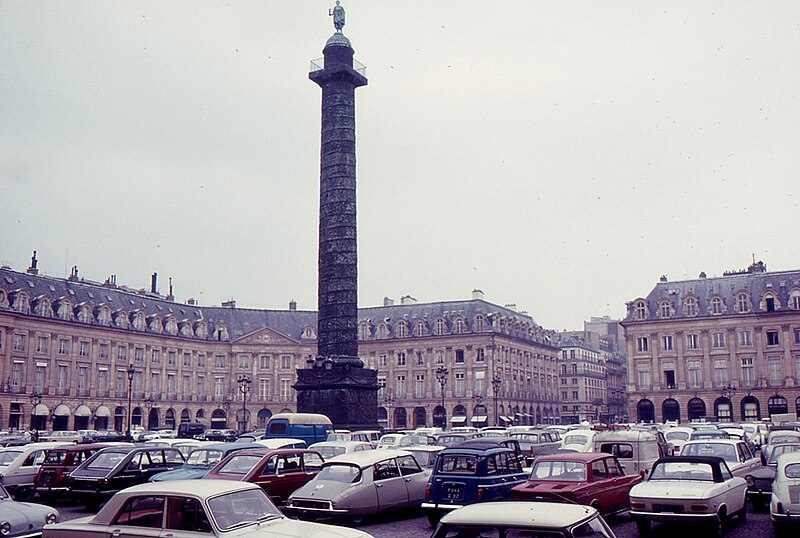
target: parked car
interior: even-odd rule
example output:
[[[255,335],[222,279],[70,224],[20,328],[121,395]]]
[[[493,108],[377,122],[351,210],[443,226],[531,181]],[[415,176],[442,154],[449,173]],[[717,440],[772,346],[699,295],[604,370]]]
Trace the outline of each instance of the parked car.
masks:
[[[690,441],[695,440],[704,440],[727,439],[731,438],[727,431],[722,430],[714,428],[716,429],[705,429],[695,430],[690,436]]]
[[[204,440],[218,442],[232,442],[236,440],[238,436],[236,430],[224,428],[226,429],[206,429],[204,433],[200,437]]]
[[[373,448],[376,448],[381,437],[382,433],[378,430],[361,430],[353,432],[353,440],[366,441],[372,444]],[[430,433],[422,431],[418,432],[415,433],[426,435],[431,435]]]
[[[236,442],[245,443],[251,443],[255,441],[264,439],[266,435],[266,431],[262,429],[243,433],[237,437]]]
[[[652,521],[663,522],[705,523],[711,536],[719,536],[726,521],[735,515],[742,523],[746,517],[746,483],[743,478],[734,476],[723,458],[716,456],[674,456],[660,459],[656,461],[646,481],[636,485],[630,491],[631,518],[635,521],[640,534],[648,534]]]
[[[90,444],[64,445],[53,448],[47,453],[33,481],[35,492],[43,496],[68,491],[68,476],[72,471],[98,451],[109,446],[101,443]]]
[[[175,469],[155,474],[148,479],[152,482],[174,480],[189,480],[202,478],[217,464],[227,455],[236,451],[251,448],[261,448],[261,446],[253,443],[248,444],[236,442],[232,443],[214,443],[208,442],[192,450],[188,455],[184,465]]]
[[[8,492],[18,501],[27,501],[32,499],[35,494],[34,480],[49,450],[57,447],[64,446],[64,443],[56,442],[40,442],[38,443],[30,443],[22,446],[8,447],[0,451],[0,481]]]
[[[684,443],[688,441],[691,435],[694,431],[692,428],[679,426],[667,429],[664,433],[666,439],[673,447],[673,455],[678,455]]]
[[[570,450],[578,452],[589,452],[594,451],[594,439],[597,433],[595,430],[576,429],[569,431],[562,436],[561,447],[562,450]]]
[[[76,431],[56,431],[44,432],[38,432],[38,441],[45,442],[79,443],[83,441],[84,435]]]
[[[272,449],[285,448],[307,448],[307,445],[305,441],[301,439],[287,438],[266,438],[254,441],[253,444]]]
[[[725,460],[729,468],[734,475],[743,477],[761,467],[762,463],[759,457],[752,453],[748,444],[744,441],[733,439],[712,439],[714,440],[694,441],[690,441],[684,444],[680,455],[693,456],[720,456]]]
[[[782,454],[778,459],[775,479],[773,483],[770,504],[770,516],[776,538],[781,538],[795,535],[800,524],[800,452]]]
[[[283,503],[297,489],[313,478],[319,471],[324,460],[319,452],[307,449],[281,449],[273,450],[265,448],[237,451],[227,456],[206,474],[204,479],[216,479],[249,482],[259,485],[270,497],[274,502]]]
[[[234,538],[241,537],[265,537],[278,536],[288,538],[328,537],[333,538],[372,538],[369,534],[357,530],[289,519],[283,515],[260,488],[252,484],[226,481],[198,480],[140,484],[115,494],[96,515],[48,526],[44,529],[43,538],[107,538],[111,536],[158,536],[179,538],[197,536]]]
[[[196,438],[205,432],[206,427],[204,424],[196,422],[184,422],[178,425],[177,433],[177,437],[182,438]]]
[[[323,414],[309,413],[278,413],[269,418],[266,428],[266,438],[292,438],[304,440],[307,446],[316,442],[326,441],[329,433],[333,431],[333,427],[329,418]]]
[[[313,444],[308,448],[319,452],[325,460],[332,458],[339,455],[368,450],[373,450],[372,444],[365,441],[326,441]]]
[[[409,452],[402,450],[371,450],[337,456],[325,462],[320,471],[314,478],[289,496],[285,511],[303,517],[329,516],[346,518],[355,523],[360,523],[366,517],[387,511],[418,509],[424,499],[429,473],[422,469]]]
[[[147,440],[143,443],[147,446],[156,447],[170,447],[175,448],[181,452],[186,457],[194,449],[208,442],[194,439],[176,438],[164,438],[160,437]]]
[[[620,512],[629,509],[629,490],[643,480],[640,474],[626,475],[620,464],[614,456],[603,453],[590,453],[569,452],[539,457],[535,462],[530,476],[527,482],[516,486],[511,490],[511,500],[567,502],[592,506],[604,515]]]
[[[477,438],[466,441],[456,446],[467,448],[479,448],[484,449],[492,447],[503,447],[511,449],[519,461],[521,466],[525,464],[525,458],[522,452],[519,442],[514,437],[490,437],[488,438]]]
[[[415,446],[404,448],[403,450],[410,452],[421,467],[425,469],[433,469],[438,453],[446,447],[435,445],[426,445],[424,446]]]
[[[543,455],[553,454],[560,449],[560,440],[557,440],[555,434],[546,430],[530,430],[509,433],[509,437],[517,440],[519,444],[526,461],[526,465],[531,465],[536,458]]]
[[[70,494],[90,510],[94,510],[122,489],[145,482],[152,476],[161,472],[178,468],[184,464],[185,460],[181,452],[174,448],[160,447],[146,447],[140,446],[128,448],[121,445],[100,450],[79,466],[69,475]]]
[[[765,465],[752,471],[745,476],[747,484],[747,494],[752,506],[754,510],[763,510],[770,501],[772,492],[772,485],[776,475],[777,463],[778,457],[785,453],[800,452],[800,443],[784,443],[772,446],[768,454],[765,455],[766,463]]]
[[[14,501],[4,487],[0,484],[0,534],[5,538],[29,538],[38,536],[45,525],[56,523],[59,517],[59,512],[54,508],[40,504]]]
[[[613,531],[594,508],[579,505],[559,504],[547,502],[529,502],[522,501],[514,503],[500,502],[489,502],[470,505],[448,513],[441,520],[430,538],[479,537],[485,536],[511,538],[580,538],[589,536],[599,538],[615,538]]]
[[[426,499],[421,506],[427,513],[430,524],[435,525],[443,514],[469,504],[508,499],[512,488],[526,481],[528,476],[523,472],[517,455],[509,448],[493,446],[487,448],[455,446],[443,449],[439,453],[426,490]]]
[[[636,430],[615,430],[598,432],[594,439],[594,446],[596,451],[611,454],[617,457],[627,475],[640,474],[649,472],[654,462],[661,457],[672,455],[673,451],[672,447],[660,432]]]
[[[378,442],[376,446],[377,449],[396,449],[400,439],[406,434],[400,433],[387,433],[389,434],[382,435]]]
[[[465,432],[459,433],[445,432],[435,436],[435,444],[441,446],[449,447],[458,445],[462,443],[479,437],[479,434]]]

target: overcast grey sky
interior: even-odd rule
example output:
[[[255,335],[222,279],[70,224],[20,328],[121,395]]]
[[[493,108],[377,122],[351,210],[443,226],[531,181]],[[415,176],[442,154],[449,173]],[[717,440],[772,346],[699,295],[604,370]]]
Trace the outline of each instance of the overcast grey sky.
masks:
[[[774,271],[800,268],[797,249],[800,152],[800,4],[796,2],[670,2],[402,1],[343,0],[348,19],[344,29],[366,69],[370,85],[357,90],[360,306],[373,306],[408,293],[423,302],[466,299],[479,287],[494,304],[515,303],[548,329],[577,329],[592,316],[624,317],[625,302],[647,294],[663,273],[675,280],[747,267],[754,255]],[[132,2],[3,1],[0,13],[0,261],[25,271],[36,248],[41,272],[63,277],[74,264],[85,278],[147,288],[155,271],[163,294],[172,275],[176,298],[212,305],[234,297],[240,307],[283,308],[294,298],[301,309],[316,309],[320,90],[306,75],[333,30],[328,1]]]

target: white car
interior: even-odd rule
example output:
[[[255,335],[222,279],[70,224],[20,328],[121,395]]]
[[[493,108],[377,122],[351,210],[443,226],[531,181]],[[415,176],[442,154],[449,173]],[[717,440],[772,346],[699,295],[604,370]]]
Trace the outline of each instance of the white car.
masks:
[[[269,537],[298,538],[320,537],[331,538],[371,538],[369,534],[358,530],[290,519],[283,515],[259,486],[253,483],[224,480],[178,480],[140,484],[116,493],[97,514],[44,527],[42,538],[94,538],[114,536],[168,536],[174,538],[204,537],[247,538]]]
[[[678,456],[656,460],[647,480],[634,486],[629,493],[631,514],[641,535],[649,534],[651,522],[670,522],[701,523],[707,525],[710,535],[719,536],[724,522],[735,515],[742,523],[746,518],[746,482],[744,478],[733,476],[724,459],[716,456]]]
[[[776,473],[772,486],[772,492],[770,504],[770,514],[776,538],[789,537],[793,527],[795,536],[800,525],[800,452],[784,453],[778,457]]]
[[[665,430],[664,434],[666,439],[674,448],[674,454],[680,454],[682,448],[685,443],[690,440],[690,437],[694,429],[689,427],[673,427]]]
[[[594,451],[594,442],[597,432],[593,430],[576,429],[569,431],[562,436],[561,447],[562,450],[569,450],[579,452],[589,452]]]
[[[326,460],[339,455],[368,450],[373,450],[371,443],[364,441],[326,441],[322,442],[314,443],[308,447],[310,449],[318,451],[322,456]]]
[[[683,445],[680,455],[685,456],[718,456],[724,458],[732,473],[736,476],[744,477],[762,466],[762,460],[752,452],[748,443],[735,439],[710,439],[704,440],[689,441]]]

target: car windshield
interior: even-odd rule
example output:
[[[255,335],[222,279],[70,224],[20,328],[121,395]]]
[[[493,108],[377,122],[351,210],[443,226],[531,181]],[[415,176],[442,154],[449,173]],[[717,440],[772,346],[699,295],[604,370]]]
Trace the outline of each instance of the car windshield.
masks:
[[[194,449],[189,455],[186,464],[189,465],[205,466],[209,465],[213,465],[219,462],[223,458],[223,453],[221,450],[201,449]]]
[[[346,452],[346,448],[341,446],[329,445],[324,446],[320,446],[312,447],[316,450],[322,455],[324,459],[328,459],[338,455],[345,454]]]
[[[44,461],[44,464],[63,464],[67,454],[67,452],[62,450],[51,450],[47,455]]]
[[[271,519],[283,517],[280,512],[261,489],[250,489],[225,494],[208,499],[208,504],[211,514],[220,529],[224,531]]]
[[[535,443],[538,443],[540,437],[536,434],[517,433],[510,435],[519,441],[523,441]]]
[[[438,471],[444,473],[451,473],[469,475],[473,475],[476,473],[477,457],[466,455],[446,455],[437,459],[437,463]]]
[[[586,480],[586,468],[585,463],[572,461],[543,461],[541,462],[536,462],[530,476],[531,480],[562,481],[578,482]]]
[[[22,452],[22,451],[7,450],[3,450],[0,454],[0,466],[7,466],[11,464]]]
[[[767,462],[768,465],[776,465],[778,456],[782,454],[800,451],[800,444],[788,444],[784,445],[778,445],[774,447],[770,454],[769,458]]]
[[[738,462],[738,455],[734,444],[706,442],[702,443],[697,443],[684,445],[681,455],[696,456],[717,456],[721,457],[728,462]]]
[[[667,440],[671,440],[686,441],[689,439],[689,432],[676,431],[678,432],[668,432],[665,436]]]
[[[776,435],[769,438],[769,444],[789,443],[796,442],[800,441],[800,436],[787,434],[785,435]]]
[[[215,472],[230,474],[239,474],[243,475],[248,473],[261,459],[262,456],[258,455],[236,455],[231,458]]]
[[[787,478],[791,479],[795,479],[800,478],[800,463],[793,463],[795,464],[790,464],[785,467],[784,473]],[[793,494],[797,496],[797,493]],[[790,488],[791,493],[792,488]]]
[[[713,469],[711,463],[701,462],[673,462],[663,461],[655,464],[650,475],[649,480],[685,480],[714,481],[713,474]]]
[[[584,435],[567,435],[564,439],[564,444],[567,445],[573,444],[582,445],[586,444],[588,441],[588,436]]]
[[[326,439],[328,441],[348,441],[351,439],[351,435],[348,433],[329,433]]]
[[[359,481],[361,477],[361,471],[358,466],[346,464],[340,464],[328,464],[323,466],[314,479],[318,481],[323,480],[344,483],[354,483]]]
[[[593,518],[570,529],[573,537],[593,537],[612,538],[614,535],[610,528],[602,518],[596,516]],[[507,534],[505,538],[509,538]]]
[[[729,437],[728,433],[721,431],[699,431],[691,434],[691,440],[706,439],[721,439]]]
[[[86,469],[104,469],[108,470],[112,469],[126,457],[128,453],[127,451],[108,451],[96,454],[94,458],[87,462],[85,466]]]
[[[406,446],[427,445],[427,439],[425,436],[417,435],[405,435],[398,440],[396,444],[398,446]]]

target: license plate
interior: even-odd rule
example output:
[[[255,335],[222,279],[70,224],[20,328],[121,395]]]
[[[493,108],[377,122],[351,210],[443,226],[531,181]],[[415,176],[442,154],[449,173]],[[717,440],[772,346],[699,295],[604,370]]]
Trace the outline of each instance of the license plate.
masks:
[[[445,487],[445,499],[451,500],[460,499],[462,494],[462,489],[460,485],[449,485]]]
[[[682,513],[684,511],[683,506],[679,505],[673,505],[653,504],[653,510],[657,512]]]

